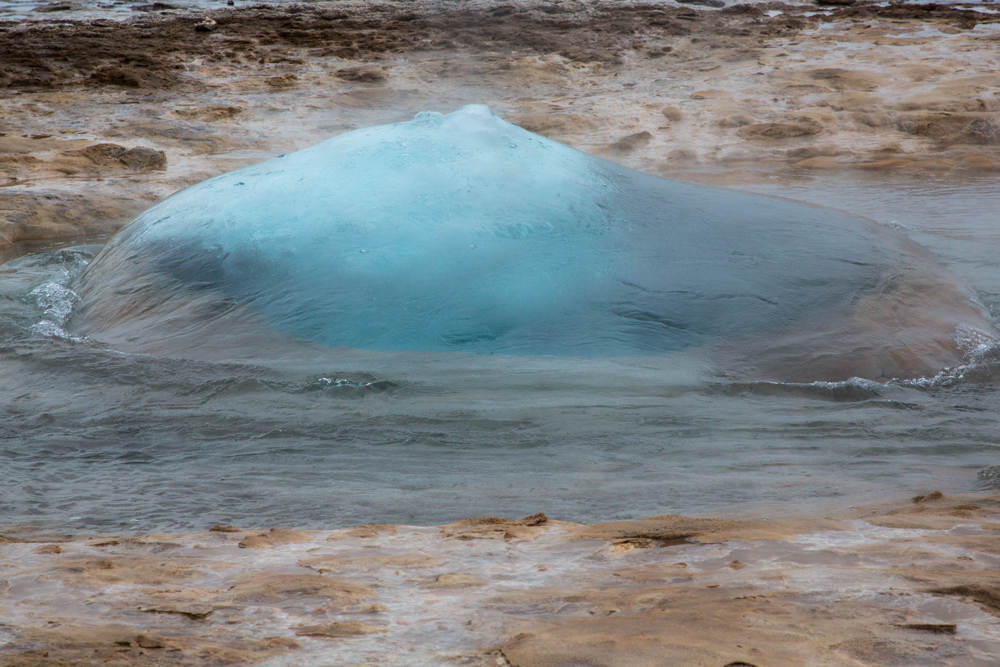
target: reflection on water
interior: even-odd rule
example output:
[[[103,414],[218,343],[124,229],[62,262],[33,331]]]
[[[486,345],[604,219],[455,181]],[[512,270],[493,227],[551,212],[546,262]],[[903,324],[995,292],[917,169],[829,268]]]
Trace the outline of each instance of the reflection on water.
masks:
[[[933,252],[939,261],[974,288],[982,300],[991,310],[995,321],[1000,314],[1000,273],[998,269],[997,250],[1000,245],[1000,186],[995,175],[964,177],[924,175],[920,177],[892,176],[857,179],[846,177],[839,179],[824,178],[823,182],[804,181],[776,186],[754,186],[747,189],[757,192],[781,196],[846,210],[894,227]]]
[[[215,363],[127,354],[61,333],[62,290],[97,246],[27,254],[0,266],[0,455],[8,481],[0,489],[0,512],[9,523],[30,523],[67,530],[185,530],[221,523],[334,527],[372,521],[429,524],[482,513],[524,516],[541,510],[554,517],[588,521],[669,513],[708,514],[800,512],[937,489],[951,493],[978,489],[977,470],[1000,463],[1000,407],[996,366],[989,351],[977,366],[927,382],[778,384],[730,382],[690,354],[617,361],[386,353],[345,355],[321,350],[276,363]],[[842,180],[767,188],[767,192],[828,204],[897,225],[972,285],[996,316],[1000,301],[999,188],[990,180],[912,182],[901,178],[882,182]]]

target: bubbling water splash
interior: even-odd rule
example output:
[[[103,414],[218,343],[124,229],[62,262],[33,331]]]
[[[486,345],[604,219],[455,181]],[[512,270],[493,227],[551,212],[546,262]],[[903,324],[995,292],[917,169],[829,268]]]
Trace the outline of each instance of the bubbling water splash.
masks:
[[[146,351],[180,351],[216,345],[212,354],[223,359],[242,343],[264,357],[273,352],[268,336],[364,350],[598,357],[659,355],[695,346],[712,354],[725,372],[752,377],[806,382],[921,377],[963,362],[959,331],[996,333],[974,296],[920,247],[892,229],[846,213],[785,200],[661,179],[602,160],[504,122],[483,106],[472,105],[448,115],[421,112],[413,121],[349,132],[308,149],[207,180],[155,205],[114,238],[74,284],[82,300],[69,323],[76,332]]]

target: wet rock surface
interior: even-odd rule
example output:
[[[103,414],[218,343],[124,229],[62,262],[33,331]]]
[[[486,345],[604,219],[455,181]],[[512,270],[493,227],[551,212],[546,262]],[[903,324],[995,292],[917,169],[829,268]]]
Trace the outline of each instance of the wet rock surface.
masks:
[[[136,12],[127,20],[75,21],[69,2],[37,14],[59,20],[0,21],[0,186],[4,188],[0,242],[106,233],[164,196],[209,176],[308,145],[350,129],[408,119],[419,110],[451,111],[465,103],[486,103],[508,120],[573,146],[652,173],[722,184],[772,178],[807,178],[826,169],[974,174],[1000,170],[1000,94],[991,57],[1000,38],[1000,15],[936,5],[738,6],[720,10],[594,3],[540,5],[405,3],[318,2],[307,5],[218,9],[207,14],[182,10]],[[122,164],[121,157],[88,157],[79,152],[106,143],[137,151]],[[216,29],[200,33],[194,27],[208,17]]]
[[[947,664],[989,665],[999,645],[1000,581],[996,571],[1000,525],[1000,496],[951,497],[928,492],[915,501],[854,509],[834,518],[732,520],[668,516],[595,525],[572,524],[537,515],[520,520],[485,516],[437,527],[369,526],[331,531],[225,529],[184,535],[58,537],[24,526],[5,526],[0,543],[0,621],[5,642],[0,649],[0,665],[196,665],[251,664],[285,658],[301,663],[346,664],[587,665],[734,664],[772,665]],[[247,537],[293,535],[264,551],[240,548]]]

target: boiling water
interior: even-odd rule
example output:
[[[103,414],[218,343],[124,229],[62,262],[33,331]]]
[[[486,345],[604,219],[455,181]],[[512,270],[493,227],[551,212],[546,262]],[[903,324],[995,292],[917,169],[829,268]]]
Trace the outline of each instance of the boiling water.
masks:
[[[5,479],[0,488],[0,514],[6,523],[28,523],[65,531],[175,531],[203,528],[216,524],[334,527],[371,522],[431,524],[482,513],[521,516],[541,511],[566,520],[595,521],[660,514],[764,515],[826,510],[935,489],[954,494],[983,488],[976,471],[1000,463],[1000,366],[992,349],[979,349],[965,365],[933,378],[912,381],[793,384],[735,381],[707,366],[695,350],[630,360],[352,352],[316,346],[273,356],[269,362],[221,362],[131,354],[69,333],[62,327],[77,299],[68,286],[101,246],[92,243],[57,249],[35,249],[0,266],[0,446]],[[896,227],[929,249],[974,289],[996,318],[1000,308],[1000,190],[994,179],[918,181],[896,178],[879,182],[844,180],[757,189],[848,210]]]
[[[734,377],[791,381],[916,378],[962,363],[971,346],[1000,337],[976,299],[924,249],[888,226],[826,207],[662,179],[587,154],[499,119],[484,105],[467,105],[447,115],[425,111],[410,121],[347,132],[312,147],[212,178],[178,193],[147,210],[111,241],[71,285],[81,299],[67,323],[69,330],[127,349],[162,354],[172,349],[209,359],[274,358],[279,350],[308,340],[325,346],[369,350],[604,358],[649,357],[693,347]],[[531,364],[511,359],[509,369]]]

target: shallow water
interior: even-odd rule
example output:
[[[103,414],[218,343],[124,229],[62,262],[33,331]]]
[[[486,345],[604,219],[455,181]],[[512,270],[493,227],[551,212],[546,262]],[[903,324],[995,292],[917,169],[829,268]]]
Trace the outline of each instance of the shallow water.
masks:
[[[427,525],[482,513],[521,516],[541,511],[566,520],[595,521],[669,513],[766,516],[824,510],[937,489],[951,494],[978,489],[977,470],[1000,463],[999,368],[988,350],[969,366],[930,380],[881,384],[864,381],[805,385],[732,382],[689,353],[630,361],[402,353],[346,354],[316,348],[270,363],[217,363],[126,354],[89,340],[72,338],[61,327],[74,295],[64,288],[100,246],[90,245],[23,255],[0,268],[0,450],[7,481],[0,489],[0,514],[6,523],[28,523],[65,531],[170,531],[200,529],[216,524],[336,527],[376,521]],[[976,289],[995,317],[1000,310],[1000,190],[994,179],[920,181],[902,178],[810,181],[756,190],[826,204],[895,224]]]

